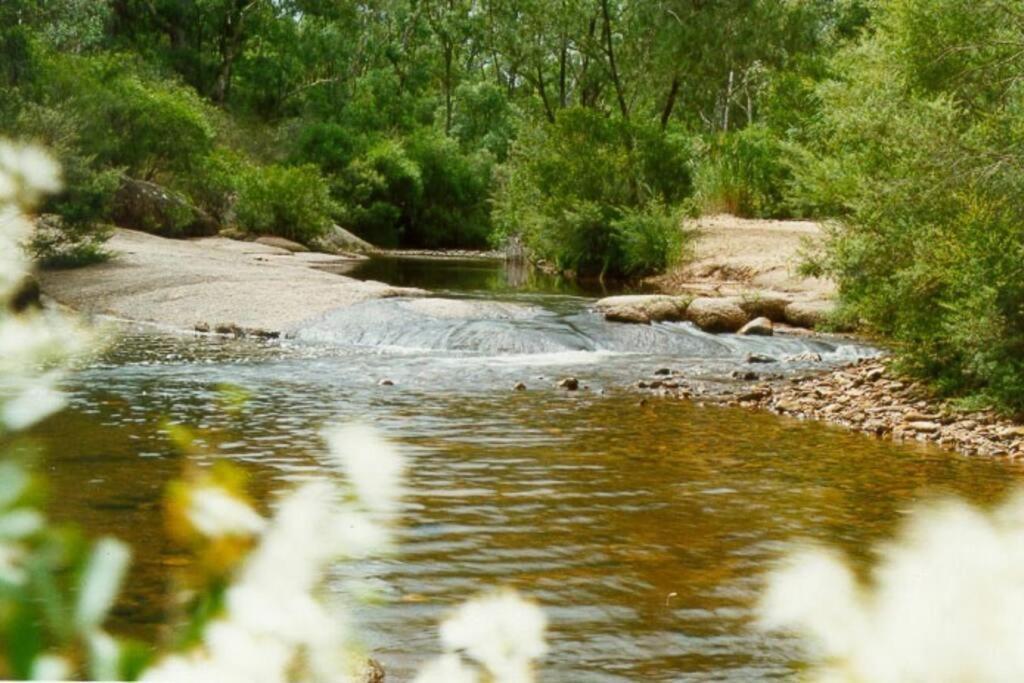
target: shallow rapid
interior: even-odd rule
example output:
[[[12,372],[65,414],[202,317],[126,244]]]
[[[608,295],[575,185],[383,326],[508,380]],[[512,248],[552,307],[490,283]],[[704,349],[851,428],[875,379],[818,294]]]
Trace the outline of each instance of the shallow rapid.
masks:
[[[306,322],[281,341],[235,340],[125,328],[119,341],[68,380],[72,407],[35,430],[48,449],[55,515],[122,537],[137,549],[130,592],[116,610],[116,627],[149,636],[166,617],[167,576],[179,562],[179,551],[162,540],[159,503],[163,486],[189,462],[204,464],[225,458],[246,465],[258,496],[269,504],[286,482],[327,473],[319,430],[329,422],[354,419],[370,422],[403,443],[411,459],[411,489],[396,555],[336,568],[331,586],[368,585],[384,599],[357,609],[368,647],[398,682],[438,648],[435,626],[449,608],[480,590],[512,585],[542,603],[552,624],[543,681],[764,680],[791,677],[802,657],[794,641],[753,631],[750,620],[762,573],[791,538],[828,540],[863,561],[871,544],[889,534],[912,503],[925,496],[953,492],[983,503],[997,499],[1020,475],[1012,464],[962,458],[928,448],[894,445],[834,428],[730,408],[704,408],[673,399],[640,401],[629,385],[663,367],[710,382],[728,382],[752,352],[777,359],[766,372],[783,374],[840,363],[875,351],[848,341],[799,337],[748,338],[705,334],[685,322],[640,326],[607,323],[590,310],[593,293],[528,273],[507,270],[495,261],[388,260],[366,262],[352,275],[433,289],[435,298],[372,301]],[[162,427],[168,421],[195,428],[195,452],[183,456],[173,448]],[[242,388],[249,399],[241,412],[225,404],[224,386]],[[582,390],[568,393],[554,385],[568,374],[579,378]]]

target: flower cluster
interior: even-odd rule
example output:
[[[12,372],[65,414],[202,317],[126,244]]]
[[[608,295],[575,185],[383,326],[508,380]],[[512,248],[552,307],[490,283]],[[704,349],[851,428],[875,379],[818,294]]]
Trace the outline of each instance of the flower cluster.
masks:
[[[760,609],[765,628],[790,630],[803,635],[814,645],[817,662],[812,679],[831,682],[924,683],[971,681],[978,683],[1024,680],[1024,533],[1024,495],[1018,494],[989,515],[960,502],[949,501],[921,508],[914,513],[897,541],[881,548],[870,586],[860,583],[851,569],[835,553],[819,548],[807,548],[796,552],[772,575]]]

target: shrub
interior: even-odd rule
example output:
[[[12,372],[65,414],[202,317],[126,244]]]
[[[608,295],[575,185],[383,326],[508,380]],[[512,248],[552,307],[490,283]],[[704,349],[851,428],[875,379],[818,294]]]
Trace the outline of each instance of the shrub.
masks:
[[[561,112],[554,125],[525,130],[513,149],[508,162],[500,171],[494,201],[495,241],[518,234],[535,257],[582,276],[635,277],[664,269],[680,251],[681,228],[665,207],[685,194],[673,180],[684,188],[688,179],[689,141],[684,136],[659,137],[660,133],[625,126],[592,110],[572,109]]]
[[[753,125],[736,132],[719,135],[706,144],[696,174],[696,189],[698,200],[707,212],[724,212],[746,217],[779,217],[787,215],[784,197],[789,175],[789,167],[784,161],[786,148],[774,132],[762,126]]]
[[[331,225],[331,217],[336,207],[331,198],[328,185],[314,165],[290,166],[274,165],[252,166],[245,170],[240,178],[238,198],[235,209],[239,225],[248,232],[272,234],[302,242],[307,242],[324,233]]]

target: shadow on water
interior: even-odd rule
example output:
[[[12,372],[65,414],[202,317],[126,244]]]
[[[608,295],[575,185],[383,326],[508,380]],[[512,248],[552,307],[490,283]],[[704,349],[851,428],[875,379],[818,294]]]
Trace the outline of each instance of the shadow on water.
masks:
[[[724,372],[747,351],[731,336],[707,339],[684,327],[610,327],[588,312],[578,294],[527,292],[532,313],[500,319],[464,349],[442,332],[468,323],[457,317],[440,322],[408,317],[426,347],[384,345],[370,315],[358,334],[359,311],[317,328],[347,335],[328,343],[300,339],[275,343],[132,332],[67,383],[72,406],[34,432],[48,446],[55,515],[125,539],[137,550],[130,591],[117,609],[115,627],[151,636],[164,616],[168,577],[179,557],[163,540],[158,503],[164,486],[188,461],[205,464],[222,459],[245,464],[259,498],[270,506],[274,493],[297,479],[330,475],[318,430],[331,421],[360,419],[401,440],[413,463],[398,554],[335,569],[330,585],[369,584],[386,598],[382,605],[357,607],[368,647],[400,682],[437,647],[436,624],[452,606],[478,591],[509,584],[540,601],[552,621],[544,681],[769,680],[793,676],[801,657],[793,641],[757,634],[749,627],[761,574],[791,538],[826,540],[864,561],[872,544],[890,534],[914,502],[936,493],[953,493],[989,505],[1019,479],[1020,469],[1007,463],[962,458],[925,447],[901,446],[817,424],[726,408],[703,408],[673,400],[640,402],[624,385],[666,363],[698,374],[713,366]],[[541,347],[510,352],[485,340],[502,330],[514,337],[531,329],[550,341],[575,329],[585,348],[554,353]],[[165,419],[195,427],[200,451],[188,457],[175,453],[159,426]],[[247,411],[223,411],[217,388],[225,384],[245,387],[251,396]],[[554,389],[554,379],[570,371],[592,390],[569,393]],[[648,345],[644,354],[625,351],[639,340]],[[526,381],[527,391],[509,391],[515,378]],[[401,329],[379,316],[378,329]],[[475,297],[484,287],[461,283]],[[395,386],[377,385],[386,375]]]

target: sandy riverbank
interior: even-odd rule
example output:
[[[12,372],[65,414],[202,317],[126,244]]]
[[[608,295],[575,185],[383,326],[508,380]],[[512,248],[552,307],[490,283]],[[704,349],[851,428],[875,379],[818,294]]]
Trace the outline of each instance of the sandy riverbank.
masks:
[[[182,329],[229,327],[283,334],[303,320],[369,299],[420,294],[424,292],[373,282],[366,282],[317,270],[318,265],[346,260],[340,257],[316,253],[292,253],[282,248],[219,237],[174,240],[118,228],[106,246],[113,256],[108,262],[72,270],[43,271],[39,276],[42,292],[60,303],[87,314],[105,314],[136,321],[151,322]]]

